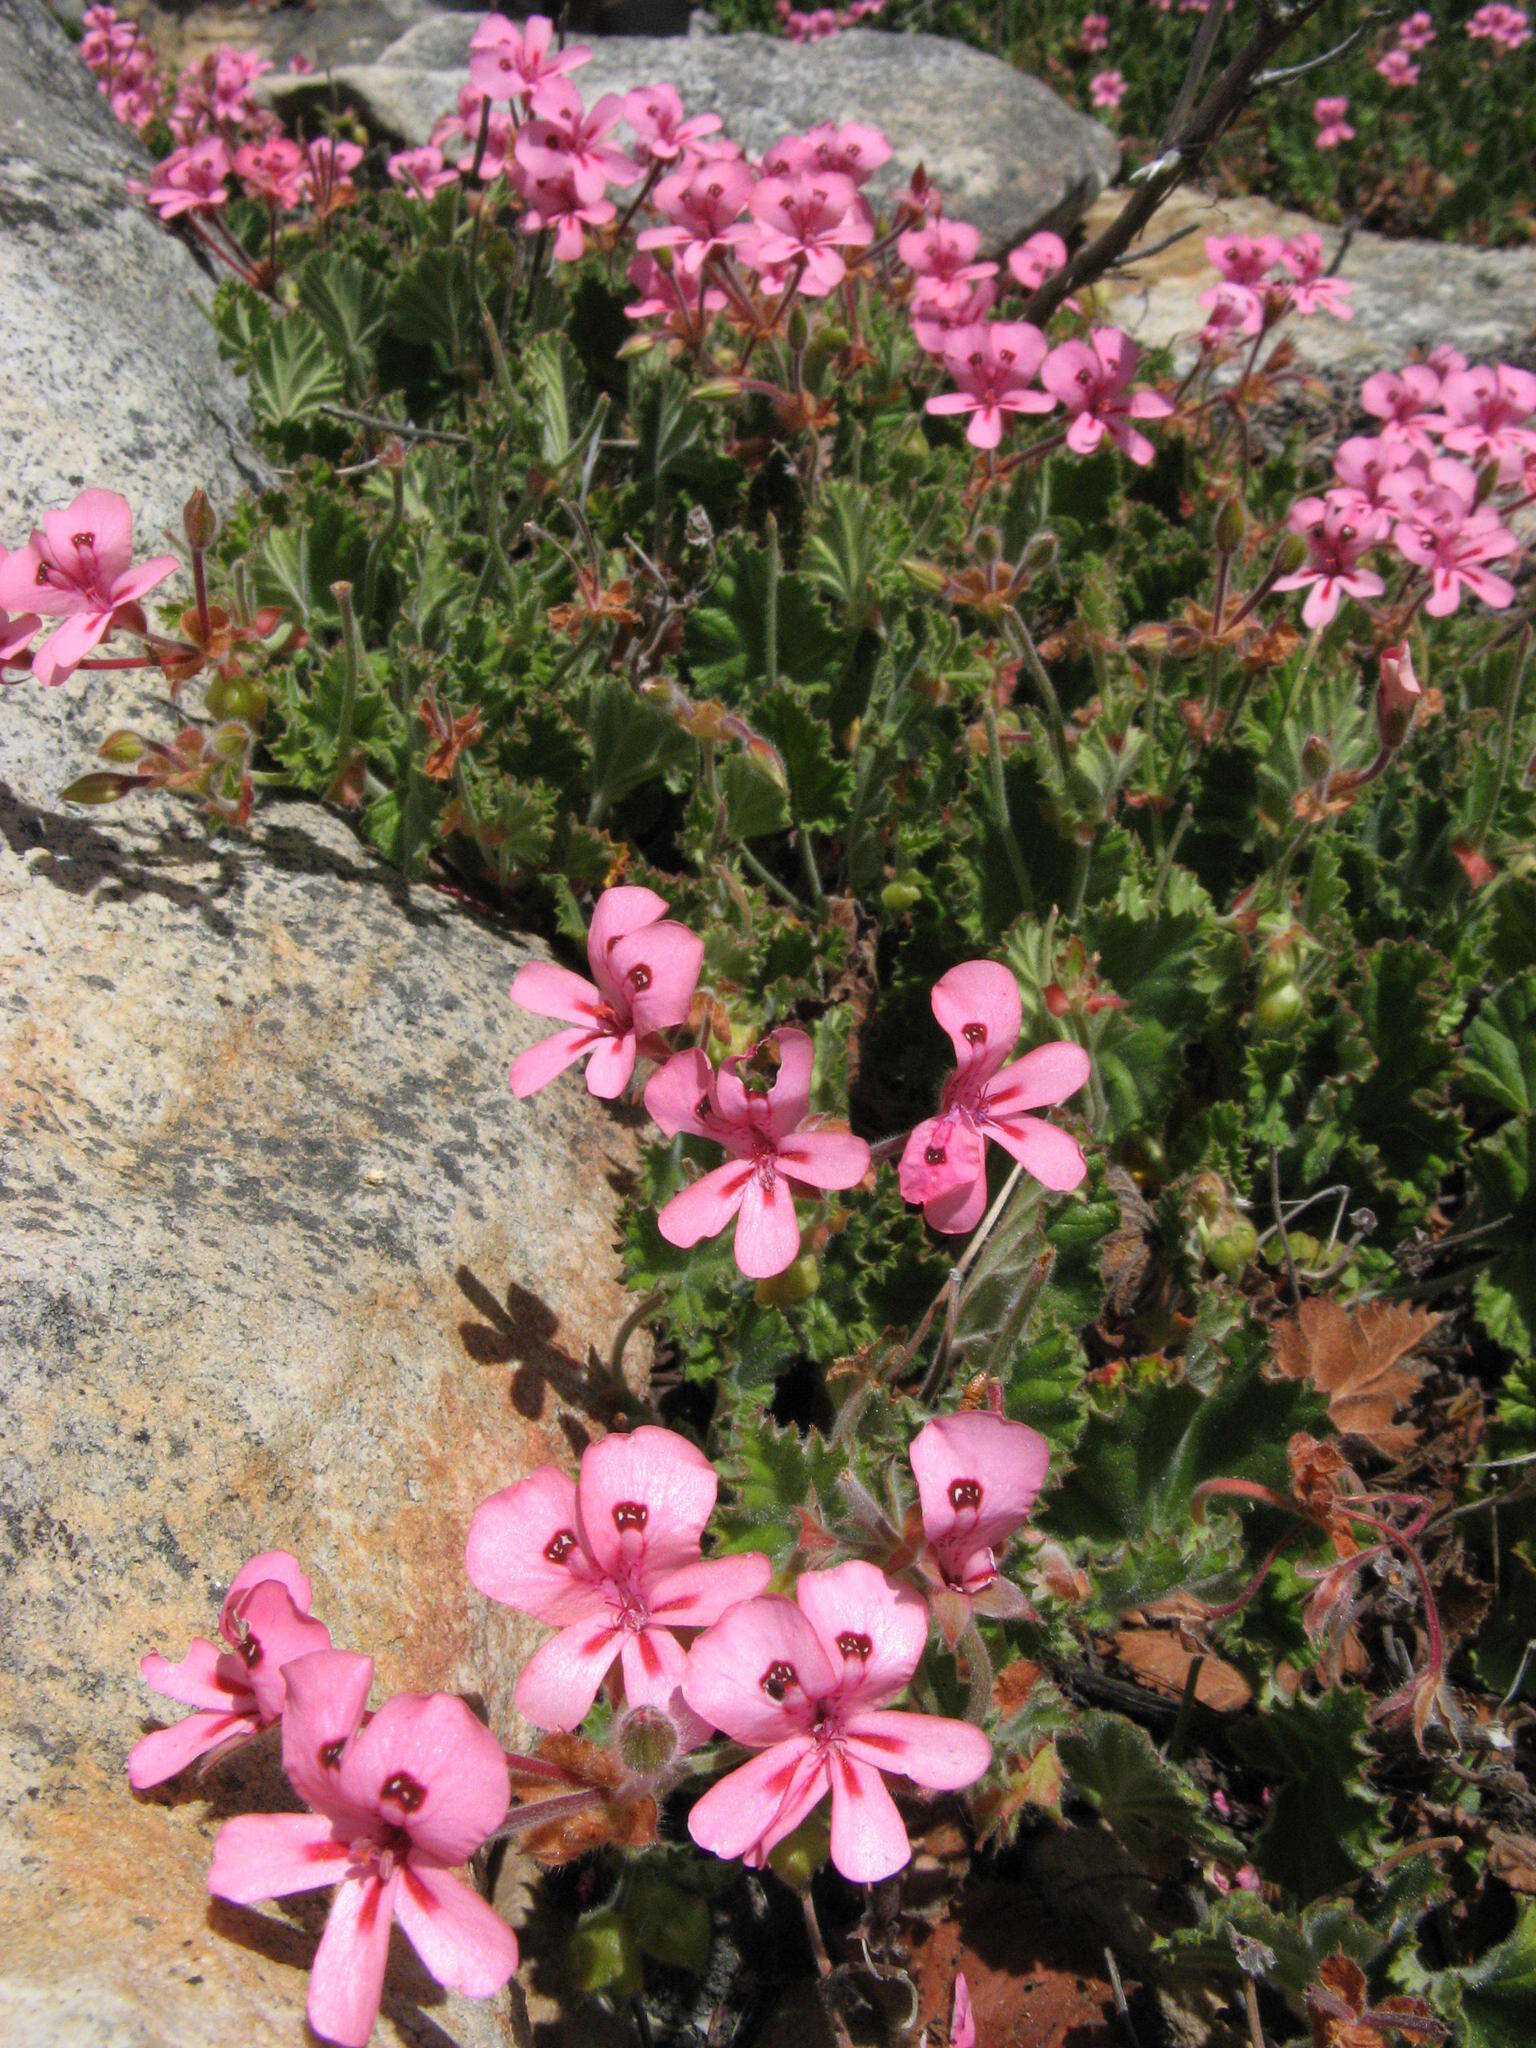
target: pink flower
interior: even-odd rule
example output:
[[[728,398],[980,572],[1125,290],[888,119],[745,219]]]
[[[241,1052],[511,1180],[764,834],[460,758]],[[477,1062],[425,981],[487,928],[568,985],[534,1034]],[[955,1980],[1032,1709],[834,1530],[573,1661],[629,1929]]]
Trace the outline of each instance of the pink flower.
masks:
[[[997,286],[990,275],[968,280],[919,277],[915,282],[908,307],[912,329],[919,346],[930,356],[942,356],[951,341],[965,331],[983,326],[997,299]],[[978,269],[995,269],[995,266],[974,266]]]
[[[1049,1189],[1065,1192],[1081,1183],[1087,1164],[1075,1139],[1030,1112],[1065,1101],[1085,1084],[1091,1067],[1086,1051],[1068,1040],[1040,1046],[1008,1065],[1021,1028],[1022,1005],[1014,975],[998,963],[977,959],[949,969],[930,994],[934,1015],[954,1046],[958,1068],[944,1086],[939,1116],[917,1124],[906,1143],[898,1172],[903,1199],[923,1205],[927,1223],[947,1235],[970,1231],[980,1220],[986,1204],[985,1146],[990,1138]]]
[[[1310,559],[1299,571],[1279,579],[1274,587],[1277,591],[1308,590],[1303,610],[1303,621],[1310,629],[1319,630],[1334,619],[1344,593],[1358,599],[1381,594],[1385,587],[1379,574],[1357,567],[1362,556],[1387,537],[1390,525],[1385,515],[1353,502],[1332,504],[1316,496],[1297,501],[1288,520],[1292,531],[1306,535]]]
[[[553,22],[543,15],[531,15],[521,31],[502,14],[493,13],[485,17],[473,33],[470,45],[470,83],[476,92],[492,99],[530,101],[537,90],[550,80],[560,78],[591,60],[592,51],[583,45],[553,51]]]
[[[593,913],[587,943],[591,982],[551,962],[531,962],[520,969],[510,990],[513,1003],[538,1015],[566,1020],[571,1027],[521,1052],[512,1064],[510,1086],[520,1098],[538,1091],[576,1061],[587,1057],[586,1082],[591,1095],[612,1100],[628,1085],[641,1041],[685,1021],[703,960],[703,942],[679,923],[666,918],[666,900],[645,887],[621,886],[605,890]]]
[[[761,168],[764,174],[789,177],[805,173],[832,172],[849,178],[860,187],[893,156],[892,148],[882,131],[868,124],[852,122],[840,126],[827,121],[797,135],[783,138],[762,157]]]
[[[1409,452],[1401,438],[1390,433],[1372,437],[1354,436],[1343,441],[1334,457],[1334,472],[1344,487],[1357,493],[1363,505],[1378,509],[1392,502],[1383,487],[1404,468]]]
[[[465,1562],[471,1583],[486,1596],[561,1629],[526,1664],[516,1686],[516,1705],[535,1726],[568,1732],[581,1724],[615,1660],[622,1664],[626,1703],[671,1712],[690,1743],[703,1736],[677,1698],[685,1655],[675,1631],[709,1625],[734,1604],[760,1595],[769,1581],[770,1561],[758,1552],[703,1559],[700,1539],[715,1503],[719,1480],[709,1462],[686,1438],[647,1424],[626,1435],[611,1435],[583,1452],[578,1483],[554,1467],[543,1467],[481,1505],[471,1522]]]
[[[1199,335],[1200,347],[1208,352],[1240,336],[1254,336],[1262,331],[1264,320],[1263,300],[1250,287],[1224,282],[1200,294],[1200,302],[1207,310],[1207,320]]]
[[[1028,322],[988,321],[956,329],[943,344],[942,361],[946,373],[961,388],[927,398],[925,410],[939,416],[969,415],[966,438],[974,446],[989,451],[999,445],[1005,425],[1011,415],[1047,413],[1054,408],[1054,398],[1031,386],[1046,357],[1046,343],[1039,329]]]
[[[1355,315],[1350,300],[1353,285],[1325,273],[1325,258],[1321,236],[1314,230],[1299,232],[1284,244],[1281,261],[1296,281],[1290,289],[1290,302],[1298,313],[1304,316],[1319,312],[1328,313],[1339,319],[1350,320]]]
[[[734,1254],[740,1271],[752,1279],[766,1279],[786,1269],[798,1255],[800,1238],[792,1188],[844,1191],[858,1185],[869,1168],[868,1144],[846,1130],[807,1124],[813,1061],[812,1039],[801,1030],[783,1029],[771,1033],[749,1052],[726,1059],[716,1071],[698,1048],[677,1054],[652,1076],[645,1091],[646,1110],[669,1137],[684,1132],[720,1144],[731,1157],[673,1197],[658,1214],[658,1228],[667,1242],[685,1249],[723,1232],[735,1218]]]
[[[963,1972],[958,1972],[955,1979],[949,2048],[976,2048],[977,2034],[968,1984]]]
[[[1044,1482],[1049,1462],[1049,1446],[1039,1432],[986,1409],[936,1417],[924,1425],[910,1446],[909,1457],[917,1483],[924,1538],[939,1580],[949,1589],[973,1597],[992,1588],[999,1575],[995,1552],[1025,1523]]]
[[[824,297],[842,281],[847,271],[841,248],[866,245],[874,239],[874,229],[852,179],[841,173],[809,171],[791,175],[767,176],[756,182],[747,206],[758,231],[742,245],[743,260],[756,269],[798,271],[798,288],[805,297]]]
[[[1413,61],[1406,48],[1398,47],[1384,53],[1377,61],[1374,68],[1393,87],[1401,88],[1411,86],[1419,81],[1422,68]]]
[[[1501,483],[1513,483],[1521,476],[1528,456],[1536,451],[1536,375],[1507,364],[1480,365],[1447,375],[1439,392],[1444,445],[1478,463],[1496,461]]]
[[[443,1986],[470,1997],[492,1997],[518,1967],[518,1945],[512,1930],[472,1887],[452,1875],[501,1824],[510,1804],[509,1777],[501,1745],[461,1700],[444,1694],[398,1694],[369,1719],[364,1710],[374,1668],[371,1658],[326,1649],[297,1659],[286,1667],[287,1703],[283,1724],[283,1761],[289,1780],[312,1812],[247,1815],[225,1822],[216,1840],[207,1887],[215,1895],[242,1906],[336,1884],[337,1888],[311,1973],[307,2012],[314,2032],[344,2048],[364,2048],[377,2018],[393,1922],[398,1922],[426,1969]]]
[[[128,1762],[129,1783],[141,1791],[175,1776],[197,1758],[220,1753],[255,1736],[282,1718],[286,1698],[283,1668],[297,1657],[331,1648],[329,1631],[309,1615],[311,1584],[291,1554],[277,1550],[255,1556],[238,1572],[220,1609],[219,1630],[229,1648],[223,1651],[206,1639],[194,1638],[185,1658],[177,1665],[155,1652],[141,1659],[140,1675],[154,1691],[199,1709],[178,1723],[152,1732],[134,1746]]]
[[[626,278],[642,296],[624,307],[626,316],[635,320],[661,318],[670,330],[686,336],[696,332],[701,318],[723,310],[728,301],[725,292],[712,286],[700,292],[701,279],[665,267],[648,253],[637,253],[626,268]]]
[[[1437,39],[1430,12],[1419,10],[1400,21],[1397,28],[1399,46],[1408,52],[1419,52],[1426,48]]]
[[[1065,268],[1068,257],[1066,244],[1060,236],[1047,230],[1034,233],[1018,248],[1012,251],[1007,259],[1009,273],[1024,290],[1032,292],[1049,277]]]
[[[1346,97],[1325,97],[1317,98],[1313,106],[1313,117],[1318,129],[1314,139],[1314,146],[1320,150],[1330,149],[1355,138],[1356,131],[1345,119],[1349,103]]]
[[[1088,340],[1071,340],[1051,350],[1041,368],[1041,384],[1063,405],[1072,420],[1066,436],[1068,448],[1085,455],[1094,451],[1106,434],[1135,464],[1146,466],[1155,454],[1151,442],[1128,424],[1131,420],[1169,417],[1174,408],[1169,400],[1151,389],[1129,390],[1140,355],[1136,345],[1116,328],[1094,328]]]
[[[1433,451],[1441,417],[1434,409],[1441,398],[1441,378],[1428,364],[1410,364],[1398,372],[1380,371],[1367,378],[1361,388],[1360,401],[1362,408],[1373,416],[1388,422],[1407,445],[1427,454]]]
[[[1480,7],[1467,24],[1468,37],[1488,40],[1501,52],[1513,52],[1530,39],[1529,17],[1524,10],[1504,4],[1491,4]]]
[[[623,98],[624,117],[635,138],[637,158],[646,168],[676,162],[697,142],[721,129],[723,120],[716,113],[685,118],[683,104],[674,86],[663,83],[630,91]]]
[[[94,488],[81,492],[65,510],[45,512],[42,525],[22,548],[8,554],[0,568],[0,606],[8,610],[26,607],[44,617],[64,620],[33,653],[32,672],[46,688],[62,683],[110,631],[119,614],[169,577],[179,567],[175,555],[156,556],[136,568],[132,566],[132,516],[126,500],[114,493]]]
[[[1519,544],[1490,508],[1464,511],[1452,492],[1444,491],[1439,506],[1414,519],[1401,521],[1393,532],[1394,544],[1406,560],[1430,572],[1431,592],[1423,607],[1430,616],[1445,616],[1459,609],[1463,590],[1492,609],[1504,609],[1514,601],[1514,585],[1486,567],[1486,563],[1516,554]]]
[[[619,94],[605,94],[588,109],[576,88],[560,77],[541,85],[536,116],[518,132],[513,157],[530,179],[546,184],[569,179],[581,204],[591,206],[602,200],[610,183],[622,186],[636,182],[641,168],[613,144],[603,140],[623,120],[624,102]]]
[[[838,1871],[855,1882],[877,1883],[910,1861],[910,1842],[882,1774],[900,1774],[931,1790],[957,1790],[974,1783],[988,1768],[991,1747],[981,1731],[965,1722],[884,1707],[910,1682],[929,1634],[926,1608],[911,1590],[894,1586],[871,1563],[853,1561],[798,1578],[795,1600],[769,1595],[734,1607],[691,1647],[684,1673],[683,1696],[701,1717],[759,1755],[714,1785],[691,1809],[688,1830],[699,1847],[755,1867],[831,1792],[831,1856]]]
[[[1082,19],[1077,40],[1079,49],[1088,54],[1100,54],[1108,48],[1109,16],[1097,13],[1087,13]]]
[[[709,256],[738,244],[749,231],[740,219],[756,182],[748,165],[735,159],[713,159],[696,167],[685,167],[660,181],[653,197],[653,206],[666,225],[644,229],[635,239],[641,252],[664,247],[674,248],[679,269],[687,276],[697,276]]]
[[[1109,69],[1095,74],[1089,82],[1090,100],[1093,107],[1103,109],[1118,109],[1128,88],[1119,69]]]
[[[1287,246],[1281,236],[1274,234],[1253,236],[1234,234],[1205,237],[1204,247],[1207,257],[1222,278],[1228,282],[1249,287],[1258,287],[1281,260]]]
[[[458,182],[458,172],[447,166],[441,150],[430,145],[423,145],[394,153],[387,159],[386,170],[389,178],[423,201],[430,200],[436,192]]]
[[[274,210],[291,211],[300,204],[308,184],[310,169],[304,153],[297,144],[283,136],[256,144],[244,144],[233,153],[232,168],[248,195],[259,200]]]
[[[224,143],[217,137],[209,137],[191,146],[176,150],[157,164],[147,191],[148,202],[164,220],[171,220],[184,213],[215,213],[228,202],[231,159]]]
[[[981,232],[970,223],[946,219],[941,216],[900,234],[897,241],[898,257],[921,279],[939,281],[971,281],[996,274],[997,264],[978,260]]]
[[[1443,379],[1454,372],[1465,370],[1468,366],[1467,358],[1452,344],[1443,341],[1426,351],[1424,361]]]

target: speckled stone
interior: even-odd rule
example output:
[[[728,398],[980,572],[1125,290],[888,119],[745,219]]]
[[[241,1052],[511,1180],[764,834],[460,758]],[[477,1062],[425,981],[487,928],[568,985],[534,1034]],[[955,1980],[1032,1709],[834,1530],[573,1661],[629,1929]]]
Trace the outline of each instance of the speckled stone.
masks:
[[[211,281],[185,243],[159,225],[124,189],[128,176],[145,177],[150,160],[129,131],[117,122],[69,39],[37,0],[0,0],[0,545],[19,546],[38,511],[65,502],[85,484],[105,484],[127,495],[146,535],[157,537],[198,482],[221,504],[264,472],[247,441],[248,414],[237,380],[218,358],[214,334],[197,302],[211,296]]]
[[[894,35],[860,28],[808,46],[758,34],[595,38],[593,59],[574,76],[587,101],[661,80],[675,84],[689,113],[719,112],[728,133],[748,151],[759,155],[785,134],[824,121],[865,121],[882,128],[895,155],[871,186],[877,195],[901,188],[921,163],[944,195],[949,213],[976,223],[989,247],[1006,248],[1040,226],[1068,229],[1116,173],[1119,145],[1107,129],[1066,105],[1047,86],[995,58],[936,35]],[[370,65],[338,68],[329,78],[273,76],[264,85],[278,106],[312,104],[332,91],[361,108],[378,132],[412,143],[425,140],[437,116],[451,108],[466,73],[474,17],[443,13],[413,26]]]
[[[375,1654],[379,1689],[469,1689],[505,1740],[518,1736],[510,1687],[537,1631],[471,1593],[462,1568],[466,1524],[479,1500],[539,1462],[563,1457],[612,1418],[586,1367],[626,1311],[616,1255],[616,1190],[631,1166],[631,1131],[569,1079],[523,1105],[505,1087],[508,1061],[539,1029],[510,1010],[506,986],[533,946],[499,933],[432,891],[401,888],[333,817],[294,803],[264,808],[248,841],[209,841],[189,814],[153,801],[134,811],[65,812],[55,797],[112,722],[163,716],[99,674],[45,694],[26,682],[0,696],[0,1389],[0,2041],[23,2048],[295,2048],[323,1897],[247,1911],[209,1902],[204,1883],[216,1823],[244,1807],[289,1803],[271,1736],[166,1791],[135,1799],[123,1773],[128,1748],[148,1726],[179,1713],[138,1683],[139,1654],[213,1632],[222,1587],[253,1550],[283,1545],[306,1559],[335,1642]],[[512,2039],[508,2004],[444,2000],[401,1946],[376,2042],[498,2048]]]

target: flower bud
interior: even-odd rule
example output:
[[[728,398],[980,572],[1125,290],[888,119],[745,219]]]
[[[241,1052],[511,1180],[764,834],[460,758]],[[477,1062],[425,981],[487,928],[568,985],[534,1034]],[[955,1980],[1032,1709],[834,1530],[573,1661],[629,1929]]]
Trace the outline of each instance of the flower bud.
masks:
[[[830,1854],[830,1817],[824,1805],[817,1809],[796,1829],[770,1852],[769,1866],[782,1881],[796,1889],[804,1889]]]
[[[790,347],[797,352],[803,351],[807,344],[810,332],[808,317],[803,303],[796,303],[791,310],[787,324],[787,337]]]
[[[1059,541],[1055,531],[1043,530],[1034,534],[1026,545],[1020,558],[1019,567],[1026,578],[1033,578],[1043,574],[1054,567],[1059,553]]]
[[[668,1715],[659,1708],[642,1706],[628,1712],[618,1726],[615,1747],[626,1770],[635,1777],[654,1778],[666,1769],[679,1751],[678,1729]]]
[[[815,1256],[806,1254],[798,1258],[780,1273],[758,1282],[754,1292],[758,1305],[785,1307],[799,1306],[814,1296],[819,1289],[819,1266]]]
[[[1307,560],[1309,551],[1306,539],[1301,534],[1289,533],[1280,541],[1275,558],[1275,566],[1279,574],[1288,575],[1299,570]]]
[[[201,487],[196,487],[185,503],[182,514],[183,528],[190,548],[202,552],[212,546],[217,536],[218,522],[208,496]]]
[[[1376,697],[1376,716],[1380,745],[1392,752],[1401,747],[1410,729],[1422,692],[1416,677],[1408,643],[1402,642],[1382,649],[1380,656],[1379,679]]]
[[[1314,782],[1320,782],[1331,770],[1333,763],[1333,752],[1327,741],[1320,735],[1312,732],[1304,742],[1301,751],[1302,766],[1309,779]]]
[[[1230,495],[1223,502],[1217,512],[1215,523],[1215,538],[1217,547],[1223,554],[1234,555],[1241,546],[1246,529],[1246,515],[1241,499],[1235,495]]]

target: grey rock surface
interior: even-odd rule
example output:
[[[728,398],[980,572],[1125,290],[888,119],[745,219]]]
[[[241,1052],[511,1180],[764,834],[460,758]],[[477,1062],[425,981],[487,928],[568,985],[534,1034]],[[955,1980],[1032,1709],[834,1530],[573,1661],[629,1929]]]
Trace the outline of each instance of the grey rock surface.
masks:
[[[616,1187],[630,1167],[630,1132],[571,1080],[522,1105],[505,1086],[508,1060],[540,1027],[510,1010],[506,987],[532,947],[381,871],[340,820],[296,803],[261,809],[249,839],[211,841],[188,813],[153,800],[137,810],[66,812],[55,796],[114,722],[166,724],[162,709],[100,673],[47,694],[24,682],[0,697],[0,1717],[0,2040],[15,2048],[295,2048],[325,1895],[248,1911],[210,1903],[205,1877],[215,1826],[233,1812],[290,1803],[271,1736],[158,1793],[135,1799],[123,1775],[127,1750],[145,1728],[182,1712],[140,1686],[138,1656],[213,1633],[221,1590],[248,1554],[281,1545],[305,1558],[334,1641],[376,1656],[378,1689],[470,1689],[504,1740],[520,1737],[510,1693],[531,1629],[470,1591],[463,1570],[464,1532],[478,1500],[613,1420],[586,1364],[626,1312],[616,1252]],[[509,2003],[445,2000],[401,1946],[391,1970],[378,2043],[507,2048]]]
[[[143,175],[150,159],[117,121],[64,32],[37,0],[0,0],[0,421],[4,427],[0,480],[0,544],[20,545],[34,512],[62,503],[88,482],[117,489],[128,498],[147,538],[173,523],[193,484],[201,483],[220,504],[262,473],[248,443],[245,401],[231,373],[219,362],[212,330],[196,302],[209,296],[211,283],[188,248],[159,226],[124,189],[129,175]]]
[[[1108,130],[1066,105],[1048,87],[997,59],[939,36],[890,34],[859,29],[807,46],[757,34],[595,39],[593,60],[574,75],[587,100],[662,80],[675,84],[689,113],[718,112],[730,136],[757,155],[786,133],[824,121],[865,121],[882,128],[895,154],[872,186],[877,194],[901,188],[921,162],[944,195],[948,212],[976,223],[989,247],[1006,248],[1037,227],[1070,228],[1115,174],[1119,146]],[[441,13],[416,23],[368,65],[336,68],[328,77],[275,75],[265,82],[270,99],[294,109],[336,97],[357,107],[379,132],[402,141],[424,141],[438,115],[451,108],[466,74],[473,17]]]

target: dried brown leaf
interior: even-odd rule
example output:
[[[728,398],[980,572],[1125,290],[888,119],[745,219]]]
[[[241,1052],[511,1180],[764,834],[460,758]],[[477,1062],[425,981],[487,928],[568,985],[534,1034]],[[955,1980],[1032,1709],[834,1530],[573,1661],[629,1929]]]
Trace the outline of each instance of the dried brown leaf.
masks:
[[[1404,1304],[1376,1300],[1347,1311],[1329,1296],[1310,1299],[1274,1330],[1277,1370],[1287,1378],[1306,1381],[1328,1397],[1330,1419],[1341,1435],[1354,1436],[1385,1457],[1398,1457],[1419,1439],[1417,1427],[1394,1420],[1399,1409],[1416,1393],[1428,1365],[1410,1354],[1437,1327],[1440,1317]]]
[[[1122,1628],[1115,1636],[1115,1654],[1147,1687],[1174,1698],[1182,1699],[1196,1656],[1202,1660],[1195,1684],[1195,1699],[1203,1706],[1220,1713],[1238,1712],[1252,1701],[1252,1689],[1240,1671],[1219,1657],[1186,1645],[1177,1634],[1161,1629]]]

